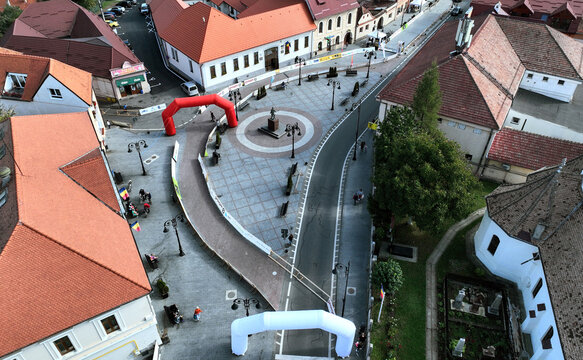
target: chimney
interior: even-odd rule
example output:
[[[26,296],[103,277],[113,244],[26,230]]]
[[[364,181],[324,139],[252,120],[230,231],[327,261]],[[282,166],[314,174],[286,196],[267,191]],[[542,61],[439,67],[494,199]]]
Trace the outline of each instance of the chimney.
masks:
[[[470,7],[466,12],[463,17],[459,22],[455,39],[456,43],[456,49],[455,53],[458,54],[462,52],[465,49],[469,48],[472,38],[471,31],[474,26],[474,21],[470,18],[472,13],[473,7]]]

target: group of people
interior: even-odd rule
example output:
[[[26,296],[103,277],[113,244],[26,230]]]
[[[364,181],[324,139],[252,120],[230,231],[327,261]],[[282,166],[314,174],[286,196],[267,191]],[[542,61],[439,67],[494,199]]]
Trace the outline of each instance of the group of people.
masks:
[[[129,197],[127,197],[126,202],[126,207],[128,215],[131,214],[132,217],[137,217],[141,215],[147,216],[150,212],[151,204],[151,194],[143,189],[139,189],[140,202],[144,203],[142,209],[139,209],[138,206],[131,202]]]
[[[355,206],[358,203],[364,198],[364,194],[362,188],[360,190],[355,193],[354,192],[353,198]]]

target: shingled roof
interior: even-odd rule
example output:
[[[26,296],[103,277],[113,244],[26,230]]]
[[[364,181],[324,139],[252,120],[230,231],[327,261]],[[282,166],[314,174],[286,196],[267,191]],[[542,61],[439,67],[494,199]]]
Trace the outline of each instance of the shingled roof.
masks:
[[[249,49],[313,30],[315,26],[311,18],[306,5],[302,2],[236,20],[201,2],[196,3],[182,10],[176,15],[178,7],[175,3],[181,0],[154,0],[152,10],[153,17],[160,37],[195,61],[200,64]],[[169,24],[167,19],[173,16],[173,20]],[[160,21],[165,25],[159,26]]]
[[[308,5],[313,18],[316,21],[330,16],[346,12],[347,11],[358,8],[360,6],[357,0],[306,0],[307,5]]]
[[[534,13],[551,14],[568,3],[571,10],[578,18],[583,14],[583,0],[528,0],[529,5]],[[525,0],[472,0],[472,5],[481,9],[485,8],[492,9],[496,3],[501,2],[503,8],[507,11],[514,8],[518,5],[522,4]]]
[[[92,100],[92,81],[91,74],[87,72],[50,58],[27,55],[7,49],[0,48],[0,67],[4,71],[0,73],[0,89],[4,89],[5,82],[7,73],[16,73],[27,74],[27,80],[21,100],[31,101],[44,81],[49,75],[53,77],[74,93],[89,106]]]
[[[496,133],[493,140],[487,156],[490,159],[532,170],[537,170],[542,168],[560,163],[563,158],[572,159],[583,154],[583,144],[516,130],[509,128],[504,128]]]
[[[141,62],[134,54],[101,18],[75,3],[69,0],[50,0],[29,5],[10,27],[0,41],[0,45],[26,54],[50,57],[65,63],[84,70],[98,77],[111,78],[109,70],[115,68],[121,68],[125,60],[132,64]]]
[[[0,166],[8,166],[12,171],[13,180],[9,182],[7,202],[0,209],[0,291],[7,296],[0,297],[0,307],[6,310],[0,315],[3,325],[0,330],[0,356],[10,353],[148,294],[151,289],[127,221],[121,217],[115,191],[87,112],[15,117],[1,125],[5,131],[4,139],[14,155],[18,169],[9,155],[0,160]],[[51,134],[51,146],[46,146],[47,134]]]
[[[539,247],[542,262],[565,359],[578,359],[583,351],[583,324],[581,296],[583,292],[583,243],[581,235],[583,231],[583,198],[582,185],[583,155],[567,162],[559,172],[557,166],[530,174],[525,183],[520,185],[502,186],[486,198],[489,216],[509,235],[519,239],[518,235],[522,230],[531,235],[531,243]],[[544,229],[538,241],[533,238],[535,228],[540,224],[544,224]]]

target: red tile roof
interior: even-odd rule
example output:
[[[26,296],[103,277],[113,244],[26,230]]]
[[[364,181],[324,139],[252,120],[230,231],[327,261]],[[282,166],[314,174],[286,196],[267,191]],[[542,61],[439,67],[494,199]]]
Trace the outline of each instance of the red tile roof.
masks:
[[[314,20],[318,20],[334,15],[343,13],[349,10],[355,9],[360,7],[359,3],[355,0],[306,0],[311,13]]]
[[[270,0],[255,0],[249,7],[236,16],[239,19],[250,16],[255,15],[274,10],[280,8],[302,3],[306,0],[280,0],[276,1]]]
[[[564,5],[567,1],[563,0],[528,0],[530,6],[535,13],[546,14],[551,14]],[[521,3],[525,0],[472,0],[472,6],[477,5],[474,10],[487,9],[493,9],[494,5],[500,1],[503,9],[509,12],[509,10],[516,7],[516,5]],[[583,13],[583,0],[572,0],[568,1],[569,5],[576,16],[580,18]],[[476,16],[482,12],[475,12]]]
[[[126,60],[132,64],[141,62],[134,54],[101,18],[73,2],[69,0],[52,0],[32,4],[26,8],[0,41],[1,46],[32,55],[47,56],[89,72],[98,77],[111,78],[109,70],[113,68],[120,68]]]
[[[7,49],[0,48],[0,67],[3,71],[0,74],[0,89],[4,88],[5,79],[8,72],[27,74],[27,80],[21,100],[32,101],[39,88],[49,75],[53,76],[57,80],[74,93],[87,104],[90,105],[92,100],[92,81],[91,74],[87,72],[49,58],[27,55]]]
[[[112,203],[112,189],[96,183],[112,184],[102,159],[94,153],[99,146],[87,113],[62,114],[13,117],[10,121],[14,157],[20,170],[13,173],[14,179],[8,186],[16,189],[18,221],[10,229],[4,229],[10,236],[0,255],[0,292],[11,296],[0,296],[0,307],[10,311],[1,311],[2,326],[0,330],[0,357],[143,296],[147,295],[151,289],[127,221],[105,204]],[[1,207],[0,217],[6,217],[11,208]],[[46,144],[47,136],[51,137],[51,147]]]
[[[254,4],[257,0],[248,0],[244,2],[240,0],[227,0],[221,1],[223,0],[218,0],[220,2],[224,2],[233,8],[238,12],[240,13],[244,11]],[[216,1],[217,0],[212,0],[216,5]],[[273,2],[273,1],[268,0],[268,1]]]
[[[482,16],[475,19],[474,36],[471,47],[467,52],[451,57],[449,53],[455,49],[455,35],[458,23],[454,22],[447,22],[405,67],[378,95],[379,99],[402,104],[411,104],[418,83],[433,61],[437,62],[439,74],[439,83],[442,95],[442,105],[439,115],[495,129],[499,129],[503,124],[506,114],[512,103],[512,97],[518,88],[524,69],[493,17]]]
[[[503,128],[500,132],[496,133],[487,156],[490,159],[504,163],[521,167],[532,170],[536,170],[548,166],[552,166],[560,163],[563,158],[572,159],[583,154],[583,144],[544,136],[508,128]]]
[[[154,0],[158,5],[152,8],[153,17],[157,27],[160,37],[195,61],[200,64],[262,45],[314,30],[315,26],[304,3],[299,3],[270,11],[236,20],[201,2],[196,3],[180,12],[168,26],[159,27],[158,22],[168,23],[166,18],[173,16],[177,8],[174,3],[178,0]]]

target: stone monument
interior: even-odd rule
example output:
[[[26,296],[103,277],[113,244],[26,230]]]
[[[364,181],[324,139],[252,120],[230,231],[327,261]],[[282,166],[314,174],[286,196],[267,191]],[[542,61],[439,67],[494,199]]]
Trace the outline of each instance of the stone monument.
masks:
[[[273,106],[270,111],[270,116],[267,121],[267,126],[261,126],[258,130],[264,133],[277,139],[279,139],[286,134],[285,129],[279,129],[279,120],[275,116],[276,111]]]
[[[465,289],[460,289],[462,290],[459,290],[458,294],[455,299],[452,306],[454,309],[461,310],[462,306],[462,301],[465,296]]]
[[[454,350],[452,355],[456,357],[462,357],[463,355],[465,344],[465,338],[460,338]]]
[[[272,107],[270,111],[271,116],[270,117],[268,120],[268,128],[269,130],[274,132],[278,130],[279,126],[279,120],[275,118],[275,114],[276,110]]]
[[[501,303],[502,297],[502,295],[498,293],[496,296],[496,297],[490,306],[488,306],[488,314],[494,315],[497,316],[499,315],[499,308]]]

